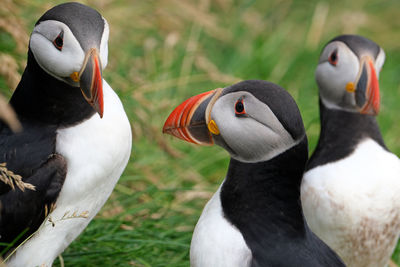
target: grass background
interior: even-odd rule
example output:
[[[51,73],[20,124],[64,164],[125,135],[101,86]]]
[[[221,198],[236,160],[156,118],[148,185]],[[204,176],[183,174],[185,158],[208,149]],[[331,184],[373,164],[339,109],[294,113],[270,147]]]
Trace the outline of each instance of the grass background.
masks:
[[[163,122],[175,106],[192,95],[219,87],[223,87],[244,79],[265,79],[281,85],[291,93],[299,105],[309,139],[310,152],[315,148],[319,132],[318,98],[314,74],[320,51],[325,43],[337,35],[345,33],[357,33],[373,39],[384,48],[387,58],[380,76],[382,109],[378,119],[387,147],[400,156],[400,128],[399,124],[400,104],[400,0],[353,1],[279,0],[262,1],[206,0],[88,0],[82,2],[96,8],[110,23],[109,64],[103,76],[120,96],[132,125],[134,141],[131,160],[107,203],[85,231],[62,255],[65,266],[188,266],[191,234],[203,207],[224,177],[228,162],[228,153],[217,147],[197,147],[161,134]],[[0,92],[8,98],[17,84],[25,66],[28,38],[36,20],[48,9],[60,1],[0,0]],[[394,260],[400,264],[400,251],[395,250]],[[54,265],[60,266],[60,259]]]

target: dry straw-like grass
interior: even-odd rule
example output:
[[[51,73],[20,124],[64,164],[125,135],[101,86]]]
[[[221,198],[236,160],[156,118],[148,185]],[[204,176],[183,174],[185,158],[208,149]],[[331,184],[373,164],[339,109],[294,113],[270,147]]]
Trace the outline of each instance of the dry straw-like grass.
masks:
[[[75,211],[72,213],[69,212],[71,211],[66,211],[63,216],[59,219],[55,220],[50,216],[49,215],[47,221],[52,224],[53,228],[57,222],[66,220],[80,218],[87,219],[89,216],[89,211],[86,210],[80,213],[79,213],[76,211]],[[55,208],[54,206],[53,209]]]
[[[14,58],[10,55],[4,53],[0,53],[0,75],[4,77],[9,88],[13,90],[16,88],[21,78],[21,76],[18,71],[18,64]]]
[[[12,131],[17,132],[19,132],[22,128],[21,124],[20,124],[14,111],[3,96],[0,95],[0,119],[8,124]]]
[[[45,206],[45,208],[46,218],[38,229],[33,233],[29,236],[15,248],[7,256],[4,261],[0,261],[0,267],[3,267],[4,262],[8,262],[6,261],[23,245],[31,238],[43,228],[47,223],[47,222],[51,224],[54,227],[57,222],[65,220],[72,219],[80,218],[87,219],[89,215],[89,211],[84,211],[80,213],[74,211],[71,215],[70,211],[66,211],[63,216],[59,219],[55,220],[54,221],[50,215],[50,213],[55,209],[56,205],[54,204],[49,207]],[[62,266],[64,266],[63,259],[60,254],[59,257],[61,265]]]
[[[18,17],[19,13],[19,9],[13,1],[9,0],[2,0],[0,7],[0,29],[8,33],[12,36],[16,43],[16,52],[21,53],[25,52],[28,44],[29,37],[27,33],[26,28],[22,19]]]
[[[11,190],[15,190],[16,187],[20,189],[21,191],[25,191],[25,189],[34,190],[35,190],[35,186],[29,183],[26,183],[22,181],[22,177],[20,175],[16,174],[6,168],[6,163],[0,163],[0,181],[1,181],[8,185],[13,189]]]
[[[25,29],[25,26],[23,22],[18,16],[18,7],[10,0],[3,0],[0,6],[0,31],[4,31],[10,34],[16,42],[16,53],[21,53],[25,51],[28,44],[28,35]],[[18,70],[19,68],[18,64],[14,57],[5,53],[0,53],[0,76],[4,77],[8,87],[8,89],[14,90],[20,80],[21,76]],[[14,132],[21,131],[21,126],[15,114],[4,98],[0,94],[0,120],[5,121]],[[9,181],[6,177],[6,172],[0,177],[3,179]],[[21,182],[16,182],[24,188],[22,181]],[[11,183],[12,186],[15,183]]]
[[[10,0],[2,0],[0,7],[0,31],[3,31],[11,35],[15,42],[16,46],[14,52],[17,54],[21,54],[25,52],[28,46],[29,36],[26,30],[26,27],[23,20],[19,16],[19,8],[15,2]],[[4,77],[9,90],[14,90],[17,86],[21,78],[19,71],[19,68],[25,64],[25,61],[17,62],[15,58],[12,55],[4,53],[0,53],[0,76]],[[16,119],[14,114],[2,97],[0,100],[0,120],[6,121],[14,131],[18,131],[21,127]]]

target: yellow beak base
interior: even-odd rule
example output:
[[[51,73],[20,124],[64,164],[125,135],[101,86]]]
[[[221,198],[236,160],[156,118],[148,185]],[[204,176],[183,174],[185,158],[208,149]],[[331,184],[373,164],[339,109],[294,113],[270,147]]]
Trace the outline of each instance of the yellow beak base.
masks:
[[[351,92],[349,93],[354,93],[356,89],[354,83],[352,82],[348,82],[346,85],[346,91]]]
[[[208,128],[211,133],[215,135],[219,135],[220,133],[220,132],[217,125],[214,120],[211,120],[208,124]]]

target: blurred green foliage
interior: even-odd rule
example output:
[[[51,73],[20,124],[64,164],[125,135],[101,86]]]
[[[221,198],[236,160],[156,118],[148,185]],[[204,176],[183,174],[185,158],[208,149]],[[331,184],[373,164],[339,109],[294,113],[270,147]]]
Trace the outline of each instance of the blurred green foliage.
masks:
[[[314,73],[320,51],[325,43],[337,35],[345,33],[361,34],[375,41],[383,47],[386,53],[386,62],[380,76],[380,84],[382,99],[382,110],[378,119],[386,144],[395,154],[400,155],[400,129],[399,125],[400,101],[400,20],[398,15],[400,4],[399,0],[349,1],[295,1],[273,0],[269,1],[201,0],[144,0],[89,0],[84,2],[100,11],[110,24],[109,61],[104,77],[119,95],[132,124],[134,139],[131,161],[106,205],[85,231],[62,255],[66,266],[188,266],[191,234],[204,205],[223,179],[228,163],[228,154],[217,147],[197,147],[161,134],[163,122],[175,106],[192,95],[219,87],[224,87],[244,79],[265,79],[281,85],[291,93],[299,105],[309,138],[310,152],[314,149],[319,133],[318,92],[314,77]],[[12,12],[0,9],[0,19],[19,22],[28,34],[32,30],[35,22],[47,9],[62,1],[35,1],[17,0],[11,4]],[[18,64],[17,73],[23,73],[26,57],[26,51],[17,50],[18,43],[0,23],[0,54],[10,55]],[[1,72],[0,85],[3,94],[10,96],[11,90],[7,77]],[[400,251],[395,251],[394,259],[400,263]]]

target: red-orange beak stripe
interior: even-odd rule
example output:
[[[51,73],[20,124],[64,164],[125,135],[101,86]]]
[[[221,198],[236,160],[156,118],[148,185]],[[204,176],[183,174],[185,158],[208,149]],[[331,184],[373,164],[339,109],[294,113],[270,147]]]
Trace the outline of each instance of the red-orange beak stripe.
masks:
[[[102,84],[102,77],[99,60],[97,56],[94,56],[94,73],[92,89],[93,99],[94,105],[97,106],[99,114],[101,118],[103,117],[104,107],[103,91]]]
[[[181,139],[192,143],[199,144],[199,142],[193,138],[188,130],[189,125],[194,112],[201,102],[216,90],[212,90],[207,92],[194,96],[188,99],[175,108],[169,116],[166,121],[163,128],[163,133],[171,134],[176,137]]]
[[[96,48],[92,48],[85,56],[85,60],[79,74],[80,87],[83,95],[85,99],[95,110],[99,114],[101,118],[103,117],[104,107],[103,91],[102,78],[102,74],[100,58]]]
[[[380,96],[379,83],[374,65],[372,61],[369,61],[368,63],[370,71],[369,80],[369,85],[367,93],[367,102],[361,111],[362,114],[366,114],[375,115],[379,113],[380,105]]]
[[[380,106],[380,95],[379,82],[377,76],[376,71],[372,62],[370,61],[369,63],[371,71],[370,93],[371,94],[370,97],[372,105],[372,107],[376,114],[380,113],[379,112]]]

